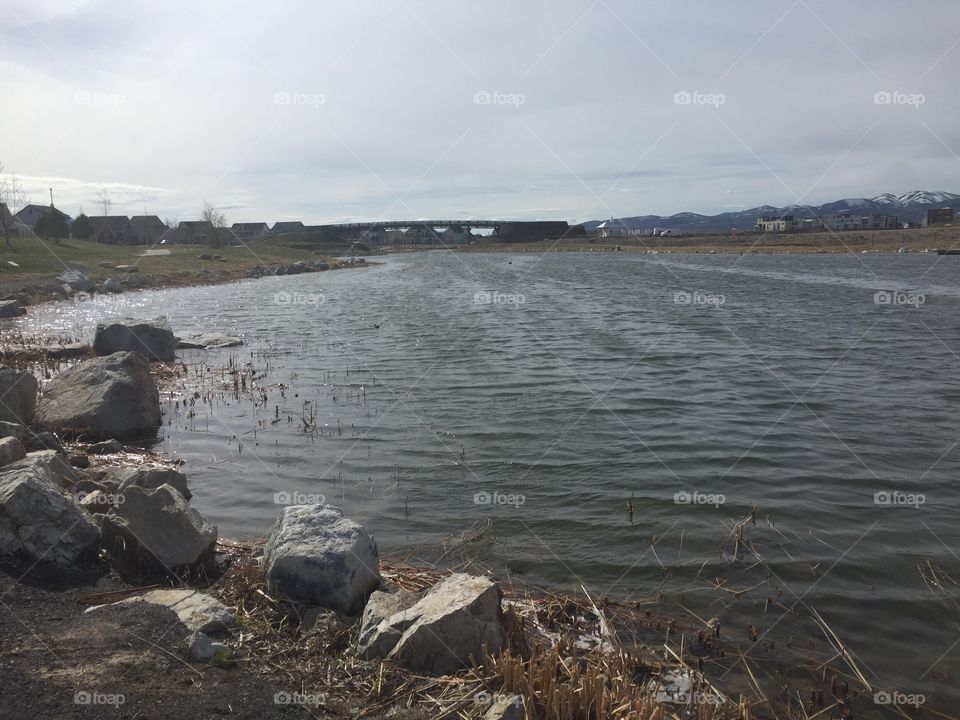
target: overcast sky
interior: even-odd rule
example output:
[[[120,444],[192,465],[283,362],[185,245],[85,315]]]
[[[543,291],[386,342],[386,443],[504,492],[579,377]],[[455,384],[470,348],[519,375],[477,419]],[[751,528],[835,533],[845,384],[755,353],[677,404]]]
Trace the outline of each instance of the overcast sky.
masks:
[[[233,221],[484,218],[580,220],[686,211],[711,212],[925,189],[960,192],[960,4],[938,0],[749,0],[745,1],[485,0],[305,2],[0,0],[0,162],[24,179],[33,202],[46,202],[52,186],[58,208],[95,214],[98,190],[109,188],[115,214],[153,213],[176,219],[196,218],[204,200],[214,203]]]

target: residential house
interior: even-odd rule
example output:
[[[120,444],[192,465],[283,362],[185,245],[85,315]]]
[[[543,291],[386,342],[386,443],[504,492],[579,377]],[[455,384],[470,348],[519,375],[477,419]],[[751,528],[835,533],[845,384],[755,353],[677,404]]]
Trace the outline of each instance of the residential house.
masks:
[[[127,244],[148,245],[155,245],[172,240],[175,231],[169,227],[156,215],[143,215],[130,217],[130,224],[127,229]]]
[[[130,223],[130,219],[126,216],[88,216],[93,232],[90,239],[100,243],[116,245],[125,244]]]
[[[300,233],[306,231],[303,223],[299,221],[285,221],[283,222],[276,222],[271,230],[271,234],[275,235],[291,233]]]
[[[895,229],[899,227],[899,219],[895,216],[876,214],[861,215],[848,212],[843,212],[824,215],[821,219],[824,227],[829,230],[839,231],[858,230],[872,230]]]
[[[596,237],[600,239],[613,238],[624,238],[633,235],[639,234],[639,232],[632,232],[622,221],[616,220],[610,220],[602,223],[595,228]]]
[[[923,223],[924,227],[935,225],[953,223],[955,219],[955,211],[951,208],[932,208],[927,210]]]
[[[33,204],[28,204],[16,214],[16,218],[32,230],[36,225],[40,218],[48,214],[52,211],[58,213],[64,217],[68,227],[72,221],[70,217],[53,207]]]
[[[178,225],[175,236],[175,242],[187,244],[209,244],[215,233],[215,229],[210,221],[201,220],[199,221],[181,221]]]
[[[264,222],[253,222],[251,223],[234,223],[231,228],[231,235],[233,239],[243,242],[255,240],[265,237],[270,233],[269,226]]]

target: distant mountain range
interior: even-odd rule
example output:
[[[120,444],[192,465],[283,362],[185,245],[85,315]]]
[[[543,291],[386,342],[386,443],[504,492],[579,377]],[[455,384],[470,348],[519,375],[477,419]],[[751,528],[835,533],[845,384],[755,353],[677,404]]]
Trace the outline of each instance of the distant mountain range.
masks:
[[[847,211],[855,213],[877,213],[897,215],[901,222],[921,223],[928,208],[952,206],[960,211],[960,195],[942,191],[922,191],[918,190],[899,195],[885,193],[869,199],[865,198],[845,199],[814,206],[789,205],[783,208],[766,205],[746,210],[712,215],[684,212],[669,216],[652,215],[618,218],[614,221],[634,230],[649,230],[654,228],[673,229],[693,234],[700,233],[723,233],[735,228],[739,230],[753,230],[757,217],[786,214],[801,217],[814,217]],[[602,221],[591,221],[583,224],[587,230],[595,229]]]

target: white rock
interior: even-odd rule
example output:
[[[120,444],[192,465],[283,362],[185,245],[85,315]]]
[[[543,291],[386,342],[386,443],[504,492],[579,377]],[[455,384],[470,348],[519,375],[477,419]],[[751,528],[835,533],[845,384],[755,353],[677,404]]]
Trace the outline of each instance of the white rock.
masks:
[[[368,660],[384,656],[384,649],[393,644],[386,657],[414,670],[438,674],[450,674],[481,660],[484,645],[492,655],[500,650],[503,642],[500,615],[500,590],[489,578],[457,573],[443,579],[431,588],[414,604],[381,621],[376,628],[361,627],[361,636],[367,640],[360,654]]]
[[[134,596],[118,602],[117,605],[139,602],[145,602],[170,608],[176,613],[179,619],[190,631],[210,634],[224,631],[237,625],[237,621],[232,612],[216,598],[192,589],[166,589],[152,591],[142,595]],[[86,611],[87,612],[109,606],[94,606]]]
[[[4,466],[22,459],[26,458],[26,450],[20,440],[15,437],[8,437],[0,438],[0,466]]]
[[[189,639],[189,650],[192,658],[199,662],[208,662],[218,656],[224,657],[229,654],[229,648],[223,643],[211,640],[208,636],[201,632],[194,632]]]
[[[519,695],[498,695],[484,716],[484,720],[524,720],[526,716],[522,699]]]
[[[267,542],[264,557],[268,587],[274,592],[303,603],[340,610],[347,614],[359,614],[367,597],[380,583],[378,550],[376,542],[358,523],[345,517],[339,509],[329,505],[302,505],[285,507],[281,512]]]

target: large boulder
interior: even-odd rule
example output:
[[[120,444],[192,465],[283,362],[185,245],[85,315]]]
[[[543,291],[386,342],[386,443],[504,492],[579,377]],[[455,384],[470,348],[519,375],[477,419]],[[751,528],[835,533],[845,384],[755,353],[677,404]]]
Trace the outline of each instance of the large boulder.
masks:
[[[102,284],[103,291],[109,293],[121,293],[123,289],[122,285],[118,279],[114,277],[108,277]]]
[[[73,486],[82,478],[78,470],[71,466],[67,458],[63,455],[53,450],[42,450],[27,453],[26,457],[1,468],[0,473],[11,471],[16,471],[24,467],[33,467],[39,470],[47,482],[57,489],[72,493],[74,490]]]
[[[25,425],[29,425],[33,422],[37,403],[38,382],[32,374],[4,366],[0,370],[0,421]]]
[[[240,346],[244,344],[243,340],[238,337],[217,333],[203,333],[192,335],[186,338],[179,339],[178,344],[178,349],[216,349]]]
[[[96,558],[100,534],[96,523],[69,497],[57,488],[55,479],[45,465],[28,459],[3,468],[0,472],[0,554],[28,562],[40,561],[70,570],[76,565]]]
[[[347,614],[359,614],[366,599],[380,582],[378,548],[375,540],[361,525],[345,517],[339,509],[329,505],[300,505],[283,508],[267,541],[264,558],[268,588],[295,601],[338,610]]]
[[[149,371],[149,365],[144,356],[134,352],[119,352],[105,357],[95,358],[81,363],[53,379],[46,387],[38,407],[36,417],[37,423],[53,430],[95,439],[102,438],[134,439],[154,435],[161,422],[161,415],[158,389]]]
[[[22,459],[26,458],[26,450],[22,443],[15,437],[11,436],[0,439],[0,466],[4,466]]]
[[[164,316],[151,321],[128,319],[112,320],[108,323],[98,324],[93,346],[94,352],[98,355],[108,355],[121,351],[134,351],[145,355],[149,360],[172,361],[177,347],[177,340]]]
[[[403,599],[395,613],[372,626],[378,617],[376,613],[367,618],[361,628],[359,654],[367,659],[388,658],[413,670],[440,675],[452,673],[482,660],[484,646],[492,654],[500,651],[503,641],[500,613],[500,589],[489,578],[458,573],[446,577],[431,588],[413,605],[405,608]]]
[[[192,497],[185,474],[173,468],[157,464],[120,468],[108,473],[111,480],[116,480],[119,492],[123,492],[132,487],[139,487],[149,490],[155,489],[165,484],[170,485],[188,500]]]
[[[189,506],[185,498],[174,488],[167,484],[152,491],[135,486],[129,487],[119,496],[123,499],[104,516],[102,527],[103,544],[116,568],[122,575],[179,575],[183,571],[192,571],[206,565],[212,558],[217,538],[217,529],[197,511]]]

